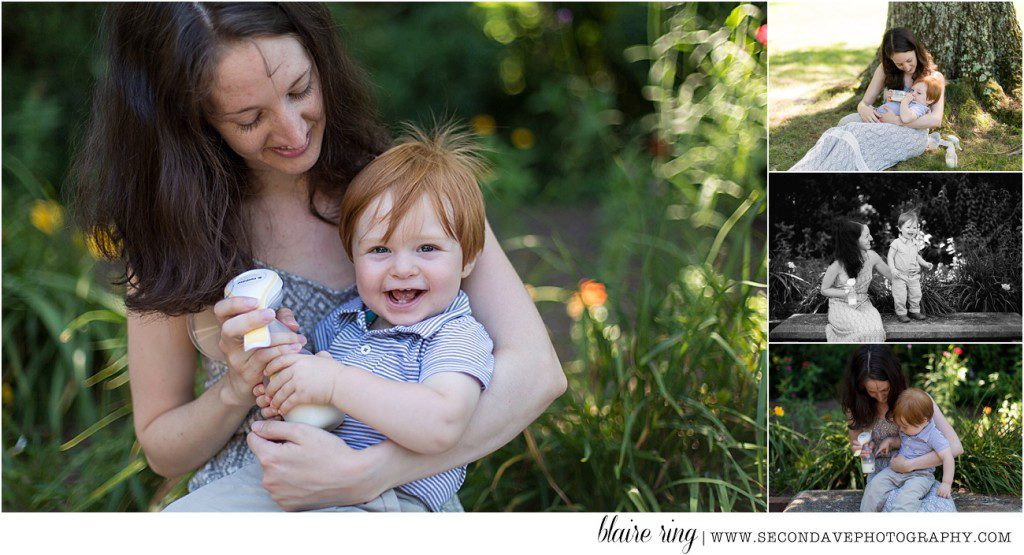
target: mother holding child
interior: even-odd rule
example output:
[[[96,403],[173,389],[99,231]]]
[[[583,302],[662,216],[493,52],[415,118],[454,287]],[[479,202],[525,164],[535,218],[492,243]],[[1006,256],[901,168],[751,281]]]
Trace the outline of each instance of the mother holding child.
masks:
[[[801,160],[788,171],[879,171],[924,153],[929,141],[928,130],[943,125],[945,80],[932,60],[932,56],[909,28],[893,28],[884,32],[878,52],[879,61],[856,112],[842,118],[836,127],[827,130]],[[872,105],[881,93],[885,102],[877,108]]]
[[[229,510],[298,510],[357,506],[365,510],[462,510],[456,492],[466,463],[482,458],[514,438],[566,388],[565,378],[539,314],[484,218],[472,152],[453,136],[419,137],[420,150],[383,159],[361,187],[362,205],[347,212],[341,204],[354,178],[390,147],[362,73],[341,48],[329,10],[323,5],[279,3],[110,4],[105,15],[107,71],[96,83],[90,127],[77,161],[78,213],[83,229],[111,240],[97,242],[106,255],[125,264],[129,372],[136,434],[152,470],[169,478],[192,472],[188,510],[218,510],[197,493],[245,470],[250,488]],[[284,308],[258,310],[255,298],[222,298],[226,282],[252,267],[272,269],[284,280]],[[198,353],[190,340],[186,315],[211,310],[219,322],[223,362],[202,356],[207,378],[199,396],[192,391]],[[348,424],[365,425],[349,435],[269,418],[288,412],[292,404],[316,402],[341,404]],[[450,184],[452,166],[466,183],[462,188],[388,189],[393,183],[414,183],[424,159]],[[245,351],[242,338],[277,317],[292,331],[273,334],[269,347]],[[409,428],[429,414],[452,430],[433,442]],[[316,357],[297,352],[320,322]],[[438,339],[457,328],[460,343]],[[381,396],[387,396],[393,411],[380,410]],[[373,437],[369,427],[388,432]]]
[[[964,452],[958,436],[930,396],[922,390],[909,387],[899,362],[887,345],[863,345],[856,349],[845,372],[841,389],[841,404],[846,414],[850,448],[854,455],[866,460],[874,459],[874,468],[868,475],[861,506],[862,512],[956,512],[951,493],[955,464],[953,460]],[[935,480],[934,471],[937,466],[942,466],[942,481]],[[871,438],[862,443],[862,434]]]

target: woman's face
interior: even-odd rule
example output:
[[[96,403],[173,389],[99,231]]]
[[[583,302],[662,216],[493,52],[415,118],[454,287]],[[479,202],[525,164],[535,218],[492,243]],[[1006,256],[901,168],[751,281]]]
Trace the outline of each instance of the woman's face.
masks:
[[[870,397],[879,403],[887,403],[890,389],[890,385],[888,381],[869,379],[864,382],[864,388]]]
[[[869,229],[866,225],[862,225],[862,232],[858,240],[859,247],[863,250],[868,250],[871,248],[872,240]]]
[[[917,65],[917,59],[916,52],[912,50],[911,51],[894,53],[890,58],[897,68],[907,74],[913,74]]]
[[[308,171],[319,158],[325,123],[324,108],[315,66],[302,45],[292,36],[275,36],[245,40],[226,46],[216,66],[211,95],[211,104],[208,119],[234,151],[256,172],[299,175]]]

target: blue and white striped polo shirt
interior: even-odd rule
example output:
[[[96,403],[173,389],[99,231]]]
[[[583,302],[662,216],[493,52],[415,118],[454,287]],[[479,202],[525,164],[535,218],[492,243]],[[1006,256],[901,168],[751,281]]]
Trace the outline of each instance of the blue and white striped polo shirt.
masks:
[[[410,326],[395,326],[389,329],[371,330],[367,327],[365,306],[358,296],[329,313],[315,328],[311,338],[313,352],[328,350],[334,359],[344,364],[365,369],[382,378],[411,383],[419,383],[440,372],[461,372],[476,378],[484,390],[488,386],[493,370],[493,343],[483,326],[472,317],[467,295],[460,290],[451,305],[443,312]],[[467,467],[463,466],[402,485],[399,489],[422,500],[433,511],[439,511],[442,504],[455,494],[464,481]],[[388,439],[381,432],[346,414],[343,423],[332,432],[354,449],[362,449]]]

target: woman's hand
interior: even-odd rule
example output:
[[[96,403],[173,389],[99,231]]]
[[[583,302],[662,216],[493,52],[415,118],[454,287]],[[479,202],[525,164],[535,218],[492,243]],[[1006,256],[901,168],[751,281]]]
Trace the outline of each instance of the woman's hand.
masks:
[[[263,471],[263,484],[274,500],[284,509],[290,511],[312,509],[332,506],[357,504],[371,500],[387,488],[379,483],[375,470],[381,467],[373,458],[378,449],[352,450],[340,439],[325,431],[308,425],[278,421],[257,421],[252,424],[253,432],[248,435],[247,442],[261,464]]]
[[[876,112],[875,113],[880,123],[888,123],[898,125],[903,125],[903,121],[901,120],[899,115],[896,114],[891,111],[887,111],[883,113]]]
[[[283,354],[296,353],[306,341],[304,337],[295,333],[271,333],[271,346],[246,352],[243,345],[244,334],[268,324],[278,316],[290,329],[297,330],[298,325],[289,309],[280,309],[276,314],[272,309],[256,310],[257,304],[256,299],[245,297],[230,297],[215,303],[214,312],[221,324],[221,336],[218,346],[225,355],[228,371],[224,378],[226,386],[223,390],[222,400],[227,404],[250,406],[256,403],[253,389],[256,384],[262,382],[264,369],[271,360]]]
[[[869,123],[879,123],[879,113],[874,108],[862,101],[858,104],[857,109],[859,115],[860,115],[862,122]]]

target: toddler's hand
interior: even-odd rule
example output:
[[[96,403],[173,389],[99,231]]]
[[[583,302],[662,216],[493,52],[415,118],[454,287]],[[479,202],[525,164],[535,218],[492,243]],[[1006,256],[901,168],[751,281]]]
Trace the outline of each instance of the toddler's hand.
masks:
[[[902,455],[898,455],[890,461],[890,468],[895,472],[904,473],[909,472],[912,470],[907,460]]]
[[[941,483],[937,491],[936,495],[943,498],[950,498],[951,494],[951,484]]]
[[[929,262],[925,262],[926,266],[929,271],[933,269],[934,268],[934,264]]]
[[[269,378],[267,386],[261,390],[258,384],[254,389],[254,393],[262,391],[263,395],[258,395],[257,404],[261,407],[263,416],[271,416],[287,414],[293,407],[304,404],[327,405],[332,403],[335,381],[341,366],[333,360],[329,353],[322,351],[316,355],[288,354],[277,357],[267,365],[265,373]]]
[[[876,452],[876,455],[888,455],[890,450],[895,442],[895,438],[889,437],[882,441],[879,446]]]

